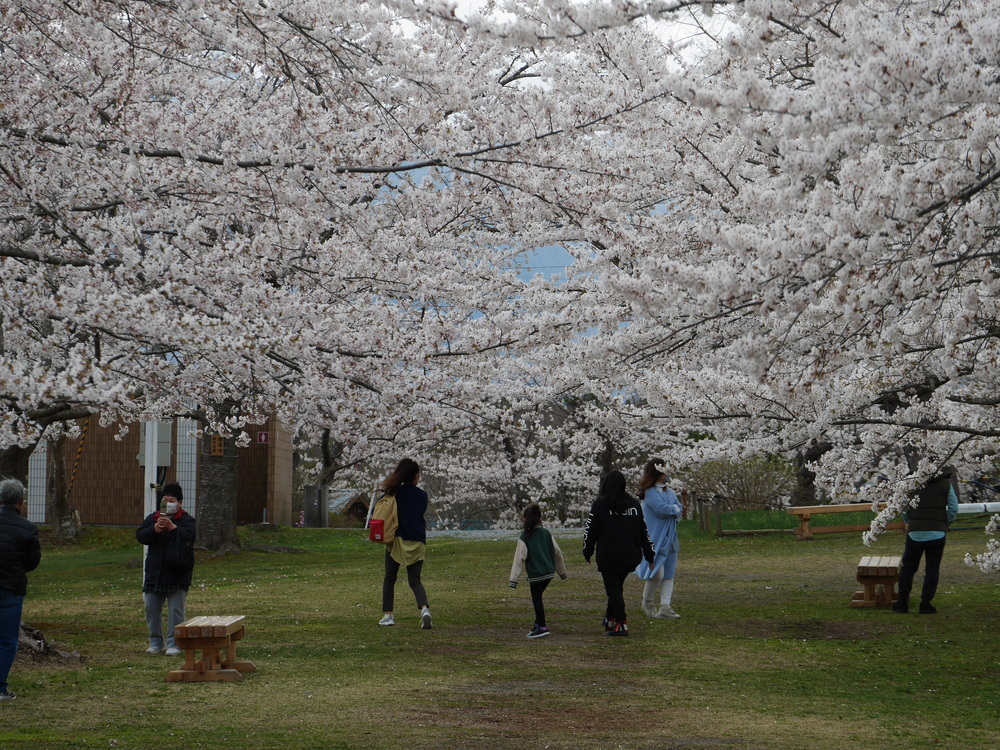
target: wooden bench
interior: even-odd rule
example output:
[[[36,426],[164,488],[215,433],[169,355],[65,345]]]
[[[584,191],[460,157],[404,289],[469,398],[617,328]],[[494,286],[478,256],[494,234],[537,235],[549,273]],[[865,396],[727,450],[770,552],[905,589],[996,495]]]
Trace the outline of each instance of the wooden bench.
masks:
[[[872,512],[872,506],[867,503],[857,503],[853,504],[845,504],[814,506],[800,506],[786,508],[786,514],[799,516],[799,526],[795,531],[796,537],[800,540],[809,540],[817,533],[854,532],[864,531],[869,528],[869,524],[861,524],[830,526],[825,526],[810,528],[809,523],[813,515],[832,513],[859,512]],[[905,529],[905,524],[901,521],[888,524],[886,529]],[[879,510],[884,509],[885,505],[880,503]]]
[[[257,671],[255,665],[250,662],[236,660],[234,644],[245,636],[245,616],[203,616],[189,619],[176,626],[174,633],[176,646],[185,652],[185,664],[182,669],[169,671],[166,677],[167,682],[190,681],[228,681],[241,680],[243,674]],[[196,651],[201,651],[201,659],[196,659]]]
[[[899,577],[900,557],[868,556],[860,559],[857,569],[857,581],[863,585],[863,590],[854,594],[850,603],[850,607],[876,607],[881,608],[890,607],[897,599],[896,585]]]

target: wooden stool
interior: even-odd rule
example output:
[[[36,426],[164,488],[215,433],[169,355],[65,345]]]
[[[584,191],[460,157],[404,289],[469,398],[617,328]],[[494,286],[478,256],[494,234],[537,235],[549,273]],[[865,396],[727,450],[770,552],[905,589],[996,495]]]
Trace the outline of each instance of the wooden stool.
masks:
[[[900,557],[882,557],[871,556],[861,558],[857,568],[857,581],[863,585],[863,590],[855,593],[850,603],[850,607],[872,607],[883,608],[890,607],[897,599],[896,585],[899,577]]]
[[[189,619],[176,626],[174,631],[176,645],[185,652],[185,664],[183,669],[169,671],[165,681],[228,681],[241,680],[243,673],[256,672],[253,662],[237,661],[235,655],[235,643],[245,635],[245,616],[208,617],[204,616]],[[202,653],[201,659],[196,659],[196,653],[199,649]]]

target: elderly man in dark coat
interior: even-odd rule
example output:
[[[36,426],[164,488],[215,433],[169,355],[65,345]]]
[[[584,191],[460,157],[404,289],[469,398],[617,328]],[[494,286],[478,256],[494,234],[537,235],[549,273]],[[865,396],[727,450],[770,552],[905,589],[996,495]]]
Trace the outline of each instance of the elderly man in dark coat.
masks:
[[[37,527],[21,516],[26,496],[25,487],[19,480],[7,479],[0,482],[0,701],[11,701],[16,697],[8,688],[8,678],[17,650],[23,602],[27,587],[27,573],[37,568],[42,557]]]

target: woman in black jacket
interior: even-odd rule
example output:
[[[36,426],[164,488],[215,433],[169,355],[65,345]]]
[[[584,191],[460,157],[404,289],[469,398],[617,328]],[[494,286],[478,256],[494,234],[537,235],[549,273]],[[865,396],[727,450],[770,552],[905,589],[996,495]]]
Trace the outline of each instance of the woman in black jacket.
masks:
[[[629,636],[623,590],[624,581],[644,558],[650,565],[655,558],[641,507],[638,502],[627,493],[625,479],[620,471],[612,471],[603,481],[597,498],[592,507],[584,532],[583,556],[589,564],[596,547],[597,567],[602,576],[608,600],[604,622],[606,634],[610,636]]]

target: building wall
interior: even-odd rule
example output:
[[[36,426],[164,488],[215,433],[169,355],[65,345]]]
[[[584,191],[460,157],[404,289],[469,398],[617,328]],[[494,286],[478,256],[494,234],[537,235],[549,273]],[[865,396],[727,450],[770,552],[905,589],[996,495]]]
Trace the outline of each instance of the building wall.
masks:
[[[264,425],[248,431],[252,441],[250,445],[240,450],[237,469],[238,479],[237,524],[268,522],[283,525],[291,525],[292,485],[292,446],[290,433],[272,418]]]
[[[259,443],[259,434],[270,434],[263,428],[249,432],[253,441],[250,445],[239,449],[237,463],[237,524],[260,523],[264,518],[264,511],[268,503],[267,491],[269,468],[269,443]]]
[[[115,440],[117,430],[113,428],[101,428],[95,416],[91,420],[84,437],[66,441],[65,457],[69,487],[69,508],[78,512],[83,524],[116,525],[138,525],[144,517],[145,473],[138,459],[142,446],[139,426],[135,424],[121,440]],[[171,428],[171,455],[164,482],[176,481],[176,456],[173,449],[176,444],[176,429]],[[188,487],[184,487],[186,508],[191,509],[188,503]]]
[[[293,463],[293,453],[291,433],[281,427],[273,418],[269,423],[272,433],[269,482],[268,486],[269,506],[268,521],[282,525],[292,525]]]
[[[128,433],[116,441],[117,427],[103,428],[93,416],[84,436],[66,441],[64,457],[69,493],[69,509],[78,511],[82,523],[96,525],[138,525],[144,517],[145,472],[137,457],[143,448],[140,425],[132,425]],[[273,420],[258,432],[267,433],[267,442],[256,442],[258,430],[250,433],[255,440],[249,447],[240,449],[237,461],[238,491],[237,524],[262,522],[266,507],[268,522],[291,525],[292,465],[291,435]],[[171,427],[169,465],[159,478],[161,482],[179,482],[184,489],[184,508],[197,517],[202,439],[196,434],[200,423],[187,419],[175,419]],[[28,495],[28,518],[37,523],[48,523],[45,494],[47,472],[52,458],[44,441],[29,460]]]

